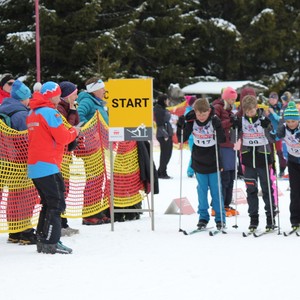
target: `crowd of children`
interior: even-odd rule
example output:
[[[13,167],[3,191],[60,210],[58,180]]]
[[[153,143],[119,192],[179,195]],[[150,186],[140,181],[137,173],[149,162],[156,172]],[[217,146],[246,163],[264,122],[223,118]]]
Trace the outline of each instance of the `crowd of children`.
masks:
[[[240,105],[236,113],[232,113],[238,94],[232,87],[227,87],[221,91],[221,98],[213,101],[211,106],[206,98],[197,99],[189,113],[179,118],[177,126],[177,136],[183,135],[183,142],[192,138],[193,142],[191,158],[191,167],[195,173],[197,181],[198,205],[199,220],[197,225],[199,230],[204,230],[211,216],[215,216],[216,227],[220,229],[226,226],[226,218],[240,213],[231,207],[233,186],[234,181],[238,172],[243,172],[243,176],[246,187],[248,210],[250,220],[249,231],[254,232],[259,224],[259,194],[258,181],[261,189],[266,218],[266,231],[270,231],[276,228],[275,216],[278,214],[276,194],[273,188],[272,175],[276,171],[275,150],[278,157],[279,173],[274,175],[280,177],[284,176],[286,165],[288,169],[288,176],[290,183],[290,220],[293,230],[300,230],[300,193],[297,185],[300,174],[300,115],[290,92],[285,92],[281,97],[281,103],[276,92],[270,92],[269,97],[269,108],[259,108],[255,91],[251,88],[244,88],[240,94]],[[207,197],[209,188],[212,199],[210,204]],[[286,155],[284,155],[284,145],[286,145]],[[210,205],[213,209],[209,214]]]

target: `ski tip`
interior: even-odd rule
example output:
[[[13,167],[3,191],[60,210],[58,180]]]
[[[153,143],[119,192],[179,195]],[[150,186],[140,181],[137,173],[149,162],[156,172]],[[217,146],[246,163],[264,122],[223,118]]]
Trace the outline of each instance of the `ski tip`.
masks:
[[[185,235],[189,235],[188,234],[185,230],[181,229],[179,229],[179,232],[181,232]]]

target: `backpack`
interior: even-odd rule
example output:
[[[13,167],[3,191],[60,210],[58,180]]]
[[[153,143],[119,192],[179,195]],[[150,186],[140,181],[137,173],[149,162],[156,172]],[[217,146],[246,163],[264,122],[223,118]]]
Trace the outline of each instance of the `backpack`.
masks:
[[[1,120],[9,127],[11,127],[11,120],[10,118],[16,113],[20,111],[24,111],[22,110],[16,110],[9,113],[10,114],[0,113],[0,120]]]

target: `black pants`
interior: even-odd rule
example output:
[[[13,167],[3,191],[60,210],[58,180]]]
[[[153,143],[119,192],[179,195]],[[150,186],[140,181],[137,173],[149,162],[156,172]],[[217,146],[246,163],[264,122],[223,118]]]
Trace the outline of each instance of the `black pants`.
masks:
[[[222,192],[224,200],[224,205],[225,207],[229,207],[232,201],[233,187],[235,176],[235,170],[230,170],[226,171],[222,171],[221,174]]]
[[[258,216],[259,207],[258,188],[257,181],[259,177],[260,185],[262,190],[263,198],[265,205],[266,216],[269,217],[271,216],[271,208],[270,203],[268,183],[267,176],[267,171],[265,167],[260,167],[254,168],[245,166],[245,172],[244,174],[245,178],[245,182],[250,182],[249,178],[253,180],[252,184],[247,184],[247,201],[249,206],[248,211],[250,217],[254,217]],[[270,179],[271,203],[272,203],[273,215],[274,216],[275,207],[274,202],[273,190],[271,181]]]
[[[172,137],[169,137],[167,141],[162,137],[157,138],[157,139],[160,144],[160,165],[158,171],[158,176],[163,176],[167,175],[167,166],[169,162],[172,155],[173,145]]]
[[[300,170],[300,164],[298,164],[288,161],[288,167],[290,186],[290,220],[291,224],[300,224],[300,190],[299,186]]]
[[[63,178],[60,172],[56,174],[50,175],[45,177],[33,179],[33,183],[37,189],[41,199],[42,208],[41,210],[37,227],[37,234],[42,243],[51,244],[56,244],[60,240],[61,234],[61,214],[65,209],[66,207],[64,195],[65,189]]]

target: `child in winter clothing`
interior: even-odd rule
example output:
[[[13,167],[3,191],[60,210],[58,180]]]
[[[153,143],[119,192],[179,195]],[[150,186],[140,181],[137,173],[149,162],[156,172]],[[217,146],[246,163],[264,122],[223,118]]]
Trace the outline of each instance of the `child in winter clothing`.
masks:
[[[193,110],[193,105],[197,98],[195,97],[197,96],[185,96],[187,104],[184,114],[185,115],[186,115],[191,111]],[[194,171],[191,166],[192,162],[192,158],[190,158],[189,164],[187,170],[187,176],[191,178],[192,177],[194,176]],[[190,137],[188,139],[188,143],[190,151],[192,151],[193,143],[193,137],[191,134]]]
[[[221,120],[222,126],[225,132],[226,141],[220,145],[221,156],[223,163],[223,169],[221,173],[222,191],[224,200],[224,204],[227,217],[234,216],[239,213],[233,208],[229,206],[232,201],[234,178],[235,180],[236,160],[237,159],[235,150],[233,148],[233,144],[230,140],[230,131],[232,124],[232,119],[234,115],[232,111],[233,105],[237,97],[237,93],[232,87],[226,87],[222,92],[221,99],[218,99],[213,102],[215,113],[219,118]],[[212,211],[212,215],[215,213]]]
[[[279,123],[280,117],[280,112],[282,108],[282,103],[278,101],[278,94],[275,92],[271,92],[269,96],[269,100],[268,117],[270,120],[272,124],[274,132],[275,130],[276,132]],[[276,152],[279,160],[279,164],[280,170],[279,177],[283,177],[286,166],[286,161],[283,155],[282,146],[282,141],[278,138],[277,137],[275,142]]]
[[[290,186],[290,220],[292,227],[296,229],[300,228],[300,191],[299,187],[300,167],[300,126],[299,124],[300,118],[298,109],[296,107],[295,102],[291,101],[288,105],[284,112],[284,123],[280,124],[277,129],[277,138],[283,138],[286,143],[288,154],[288,166]]]
[[[247,189],[248,212],[250,217],[250,224],[249,229],[254,230],[258,227],[259,221],[259,205],[257,179],[259,178],[263,194],[263,198],[265,206],[267,220],[266,229],[269,230],[274,228],[275,222],[274,217],[275,209],[272,185],[270,179],[269,166],[272,162],[272,158],[269,141],[271,138],[269,133],[272,129],[270,120],[266,118],[262,109],[257,109],[257,101],[255,97],[250,95],[243,98],[243,106],[244,116],[233,126],[238,126],[242,140],[242,163],[245,167],[245,181]]]
[[[205,228],[211,218],[208,212],[209,206],[207,195],[209,187],[212,198],[212,206],[216,213],[215,219],[216,225],[218,229],[224,228],[225,224],[225,212],[222,194],[219,193],[220,189],[217,183],[221,184],[219,178],[219,172],[222,166],[221,167],[220,155],[218,154],[219,160],[217,164],[216,150],[216,146],[219,153],[218,144],[225,142],[226,138],[220,121],[218,117],[214,115],[214,111],[206,99],[198,99],[194,104],[194,109],[185,116],[180,117],[177,124],[177,136],[180,137],[182,128],[183,130],[183,141],[186,141],[191,134],[193,135],[194,143],[192,150],[192,167],[195,173],[198,184],[197,188],[199,205],[198,207],[199,221],[197,225],[199,229]],[[219,163],[219,170],[216,168]]]

